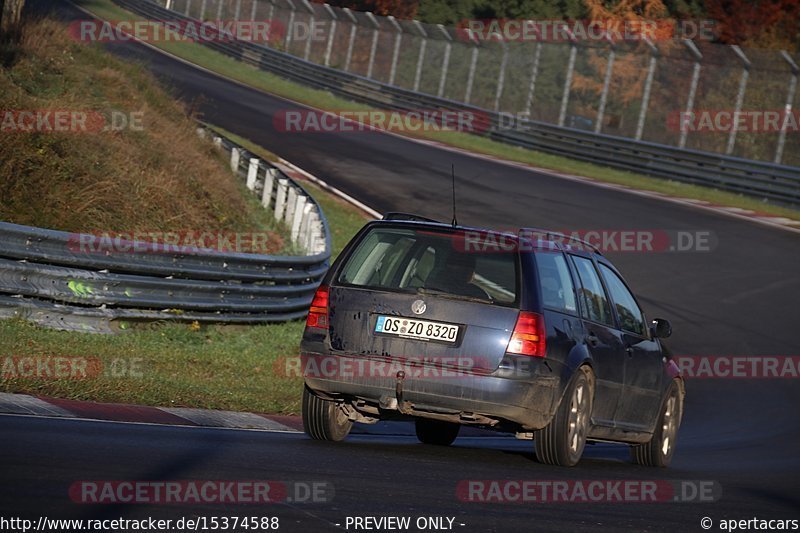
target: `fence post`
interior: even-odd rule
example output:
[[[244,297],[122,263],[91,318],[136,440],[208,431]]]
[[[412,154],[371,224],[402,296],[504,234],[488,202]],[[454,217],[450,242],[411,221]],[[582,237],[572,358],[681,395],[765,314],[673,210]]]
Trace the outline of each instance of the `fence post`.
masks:
[[[442,65],[442,70],[437,95],[439,98],[443,97],[448,74],[451,53],[452,45],[452,37],[447,30],[442,24],[436,25],[447,40]]]
[[[188,17],[189,15],[190,17],[190,12],[192,1],[193,0],[186,0],[186,6],[184,11],[184,15]]]
[[[255,189],[259,167],[260,160],[257,158],[249,158],[249,164],[246,185],[249,190],[254,191]]]
[[[542,45],[541,41],[537,41],[534,56],[531,75],[531,80],[529,86],[524,109],[523,114],[529,118],[535,94],[535,86],[538,75]]]
[[[275,177],[277,174],[277,170],[273,168],[268,168],[266,171],[264,181],[264,186],[262,192],[262,198],[261,202],[263,207],[268,209],[270,206]]]
[[[504,89],[505,78],[508,59],[508,43],[502,40],[500,43],[502,47],[502,55],[497,87],[494,104],[494,111],[499,111],[501,97]]]
[[[251,21],[255,21],[256,16],[257,12],[258,2],[261,0],[252,0],[252,7],[251,11],[250,18]]]
[[[367,11],[365,13],[368,18],[374,25],[373,34],[370,51],[367,71],[366,78],[373,78],[373,69],[376,53],[379,34],[380,25],[372,12]]]
[[[784,109],[784,114],[777,145],[774,159],[774,163],[781,164],[785,143],[787,127],[787,115],[792,113],[792,106],[797,86],[799,69],[797,64],[793,60],[789,54],[785,50],[781,50],[780,52],[784,60],[789,64],[792,74],[787,95],[786,103]]]
[[[330,24],[330,28],[324,56],[324,63],[325,67],[330,66],[330,59],[332,51],[332,47],[337,27],[337,16],[334,10],[328,3],[323,4],[325,9],[328,13],[331,19]]]
[[[201,5],[199,19],[202,23],[205,19],[205,17],[207,5],[207,0],[202,0]]]
[[[402,28],[394,16],[390,15],[386,18],[397,32],[395,39],[392,56],[392,60],[388,83],[390,85],[394,85],[396,74],[397,64],[399,57],[400,48],[402,41],[402,36],[403,32]]]
[[[241,4],[242,0],[236,0],[235,7],[234,15],[233,19],[237,22],[240,18],[241,12]],[[189,1],[191,0],[186,0]]]
[[[353,49],[357,31],[357,19],[349,8],[343,8],[343,10],[350,20],[352,25],[351,28],[345,62],[344,71],[349,71],[352,58]]]
[[[217,23],[218,22],[222,20],[222,18],[223,0],[216,0],[218,1],[218,5],[216,19]]]
[[[645,82],[640,110],[635,137],[636,141],[641,140],[644,128],[645,120],[649,105],[650,94],[656,66],[658,50],[654,44],[646,36],[642,39],[648,46],[650,50],[650,58],[647,75]]]
[[[231,151],[231,159],[230,161],[231,169],[234,174],[238,175],[238,170],[240,159],[240,152],[238,148],[234,147]]]
[[[308,0],[300,0],[309,12],[310,14],[308,25],[308,30],[307,37],[304,50],[304,60],[308,61],[310,56],[311,46],[312,46],[314,30],[315,18],[315,13],[312,6]]]
[[[701,61],[703,57],[701,53],[693,42],[688,39],[684,39],[683,42],[694,58],[693,71],[685,111],[685,115],[680,116],[678,122],[680,130],[680,135],[678,144],[679,148],[684,148],[688,137],[689,128],[684,126],[683,116],[687,116],[693,111],[697,88],[699,83],[699,79],[701,68]]]
[[[613,73],[613,67],[615,60],[615,44],[610,36],[606,35],[606,38],[609,44],[609,51],[602,90],[597,114],[594,132],[599,134],[602,129],[602,124],[607,101],[611,78]]]
[[[290,9],[290,13],[288,22],[284,44],[284,51],[289,54],[289,48],[291,44],[294,30],[294,22],[295,18],[296,10],[293,0],[285,0],[288,5]]]
[[[468,104],[470,103],[472,91],[478,58],[480,45],[478,41],[471,32],[469,34],[470,40],[473,44],[468,75],[467,84],[465,92],[464,102]]]
[[[564,29],[570,41],[570,53],[566,73],[559,113],[558,121],[558,125],[563,127],[565,123],[571,86],[574,73],[574,68],[577,51],[576,41],[574,35],[565,27]]]
[[[419,50],[418,59],[415,74],[413,90],[418,93],[421,78],[422,66],[424,62],[428,36],[426,31],[418,20],[413,20],[413,24],[419,31],[422,38]]]
[[[165,8],[168,10],[172,10],[172,0],[166,0]]]
[[[742,63],[742,68],[733,117],[738,117],[742,107],[749,77],[749,69],[752,64],[738,45],[731,45],[731,49],[735,53]],[[732,154],[735,146],[737,131],[737,127],[731,127],[725,154],[728,155]]]

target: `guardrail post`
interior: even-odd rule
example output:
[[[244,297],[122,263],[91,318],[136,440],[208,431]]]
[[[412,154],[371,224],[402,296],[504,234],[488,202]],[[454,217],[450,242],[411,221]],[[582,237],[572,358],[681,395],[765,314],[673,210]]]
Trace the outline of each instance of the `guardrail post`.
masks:
[[[635,137],[636,140],[641,140],[643,133],[646,116],[648,111],[650,95],[657,61],[658,50],[648,37],[644,36],[643,41],[647,44],[650,49],[650,58],[647,75],[645,82],[640,110]]]
[[[533,101],[534,101],[536,80],[538,76],[542,46],[541,41],[537,41],[534,56],[531,74],[531,78],[526,98],[525,106],[523,112],[524,115],[530,117]]]
[[[315,18],[315,13],[313,9],[308,0],[300,0],[303,4],[310,13],[308,28],[307,39],[305,44],[304,55],[304,60],[309,61],[311,46],[313,41]]]
[[[452,37],[442,24],[436,25],[447,40],[442,65],[442,70],[437,95],[439,98],[443,97],[448,74],[451,53],[452,45]]]
[[[369,58],[366,78],[372,78],[373,70],[377,47],[380,25],[372,12],[367,11],[365,13],[374,26]]]
[[[352,58],[353,49],[357,31],[357,19],[349,8],[343,8],[343,10],[350,20],[352,25],[351,28],[344,67],[344,71],[349,71]]]
[[[465,92],[464,102],[468,104],[470,103],[474,80],[477,64],[480,46],[478,41],[470,31],[469,34],[470,40],[473,44],[467,81]]]
[[[222,138],[218,136],[215,136],[213,139],[213,144],[216,148],[221,149],[222,147]]]
[[[418,92],[421,79],[421,74],[425,56],[427,44],[427,32],[418,20],[413,20],[413,24],[419,31],[422,38],[420,45],[415,73],[413,91]]]
[[[736,143],[737,129],[735,126],[737,119],[742,107],[749,77],[749,71],[751,63],[744,53],[738,45],[731,45],[731,49],[735,53],[742,63],[742,71],[738,88],[731,130],[729,134],[728,141],[726,148],[726,155],[732,154]]]
[[[562,95],[558,121],[558,126],[564,127],[568,105],[571,86],[574,73],[574,68],[577,51],[577,47],[575,43],[575,37],[566,27],[565,30],[570,40],[570,52],[565,79]]]
[[[296,9],[294,4],[292,0],[285,0],[290,8],[290,12],[288,24],[285,38],[284,47],[285,52],[289,53],[289,47],[292,41],[294,30],[294,25]]]
[[[797,86],[799,69],[797,65],[785,50],[781,50],[780,52],[784,60],[789,64],[792,74],[787,94],[786,103],[784,107],[784,114],[779,135],[774,159],[774,163],[779,164],[781,163],[784,149],[787,129],[787,115],[792,113],[792,106]]]
[[[300,233],[299,233],[302,220],[305,213],[304,211],[308,200],[304,195],[297,195],[295,202],[291,224],[291,238],[293,242],[297,242],[299,238]]]
[[[504,88],[505,78],[509,52],[508,45],[505,41],[501,41],[502,51],[502,55],[497,87],[494,104],[494,111],[499,111],[501,98]]]
[[[685,111],[686,116],[693,111],[697,88],[699,83],[699,78],[701,70],[701,61],[703,56],[694,43],[688,39],[684,39],[683,42],[695,59],[693,67],[693,71]],[[688,137],[688,128],[685,128],[683,122],[683,115],[679,119],[680,134],[678,148],[684,148]]]
[[[283,178],[278,180],[278,184],[274,214],[275,219],[279,220],[283,219],[286,208],[287,192],[289,188],[289,179]]]
[[[285,211],[283,219],[284,223],[288,226],[291,227],[296,206],[297,195],[298,195],[296,188],[293,186],[289,186],[287,193],[287,199],[285,205]]]
[[[264,184],[262,192],[262,196],[261,203],[263,207],[268,209],[271,204],[272,194],[274,186],[274,181],[277,174],[277,170],[273,168],[268,168],[265,173]]]
[[[259,167],[260,160],[257,158],[249,158],[249,164],[246,185],[249,190],[254,191],[255,189]]]
[[[304,206],[302,219],[300,224],[298,236],[299,243],[302,249],[308,251],[310,247],[310,237],[309,230],[310,216],[314,206],[309,202]]]
[[[231,159],[230,163],[232,172],[238,175],[238,171],[240,159],[240,150],[234,146],[231,151]]]
[[[166,0],[165,8],[169,10],[172,10],[172,1],[174,0]]]
[[[609,44],[609,51],[606,68],[604,76],[603,88],[602,88],[595,127],[594,129],[595,133],[600,133],[602,129],[602,123],[604,118],[604,114],[607,103],[607,99],[615,60],[615,50],[616,46],[610,36],[606,34],[606,38]]]
[[[390,15],[386,18],[395,29],[397,32],[395,39],[392,56],[388,85],[394,85],[396,74],[397,66],[402,39],[403,31],[401,27],[394,16]]]

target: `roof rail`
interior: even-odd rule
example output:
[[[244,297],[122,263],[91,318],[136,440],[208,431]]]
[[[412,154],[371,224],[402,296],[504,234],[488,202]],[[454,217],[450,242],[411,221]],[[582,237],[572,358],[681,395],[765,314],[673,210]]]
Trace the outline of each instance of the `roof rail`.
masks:
[[[382,220],[407,221],[427,222],[441,224],[442,222],[432,219],[418,215],[414,214],[399,212],[389,212],[383,216]]]
[[[547,237],[557,237],[562,240],[559,242],[576,243],[589,248],[599,255],[603,255],[599,248],[584,240],[558,232],[540,228],[525,227],[519,229],[518,237],[524,237],[523,232],[530,232],[543,234]]]

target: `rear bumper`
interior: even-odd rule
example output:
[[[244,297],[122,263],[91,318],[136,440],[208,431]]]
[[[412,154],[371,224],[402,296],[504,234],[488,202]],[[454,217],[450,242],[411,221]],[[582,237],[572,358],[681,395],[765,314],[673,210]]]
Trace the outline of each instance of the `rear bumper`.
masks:
[[[375,366],[375,360],[361,357],[311,353],[301,353],[305,383],[314,391],[329,396],[363,400],[384,409],[397,409],[398,370],[405,372],[401,385],[403,403],[413,408],[415,415],[433,414],[458,415],[469,421],[475,415],[517,423],[527,429],[541,429],[549,423],[560,399],[562,389],[559,374],[543,364],[526,365],[524,372],[517,368],[513,371],[502,368],[490,374],[476,374],[434,367],[413,367],[388,363],[384,366]]]

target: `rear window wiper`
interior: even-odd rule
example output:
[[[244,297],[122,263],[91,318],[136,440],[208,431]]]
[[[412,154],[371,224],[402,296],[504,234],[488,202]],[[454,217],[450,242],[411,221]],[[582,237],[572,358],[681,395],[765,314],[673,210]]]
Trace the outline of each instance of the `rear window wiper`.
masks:
[[[493,301],[488,298],[482,298],[464,295],[462,295],[434,287],[420,287],[416,289],[417,294],[426,295],[431,295],[447,297],[452,299],[486,303],[490,303]]]

